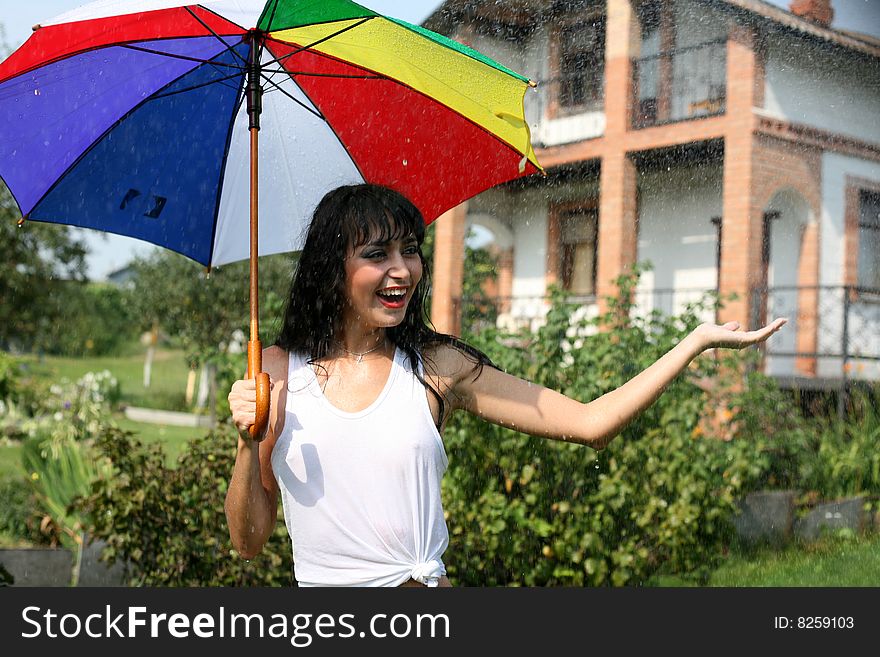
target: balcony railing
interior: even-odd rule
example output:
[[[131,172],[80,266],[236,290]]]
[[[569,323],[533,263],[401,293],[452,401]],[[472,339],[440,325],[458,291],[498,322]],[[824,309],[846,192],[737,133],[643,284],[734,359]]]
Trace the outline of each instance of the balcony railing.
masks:
[[[782,379],[791,378],[793,387],[801,387],[809,378],[815,382],[814,388],[838,388],[838,411],[843,415],[849,389],[855,381],[870,382],[880,381],[880,289],[851,286],[778,286],[769,288],[760,287],[753,290],[751,296],[751,322],[753,326],[761,326],[777,317],[788,317],[794,331],[782,331],[762,346],[765,363],[764,371]]]
[[[537,146],[550,145],[600,136],[604,126],[604,118],[598,125],[593,125],[595,118],[588,120],[588,126],[580,126],[577,122],[585,117],[602,114],[604,110],[604,67],[597,68],[575,74],[537,80],[537,88],[526,93],[524,105],[527,119],[533,128],[533,140]]]
[[[767,345],[764,355],[782,357],[823,357],[840,359],[840,373],[843,378],[853,368],[846,366],[848,361],[863,360],[880,361],[880,290],[851,286],[779,286],[768,288],[757,288],[752,291],[751,304],[751,319],[753,326],[761,325],[777,317],[788,317],[791,322],[796,318],[811,324],[813,329],[820,321],[815,350],[810,351],[787,351],[779,340]],[[804,307],[814,307],[816,312],[807,312]]]
[[[726,101],[726,41],[716,40],[691,47],[679,49],[633,60],[633,109],[632,124],[635,129],[725,113]]]

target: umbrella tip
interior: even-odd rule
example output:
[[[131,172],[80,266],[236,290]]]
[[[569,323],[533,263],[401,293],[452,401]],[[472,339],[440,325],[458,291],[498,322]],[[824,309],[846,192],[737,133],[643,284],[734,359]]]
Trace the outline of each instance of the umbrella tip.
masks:
[[[528,82],[528,86],[534,88],[538,86],[538,84],[536,81],[529,79]]]
[[[24,224],[25,220],[25,217],[22,217],[17,220],[17,226],[20,227]]]
[[[31,29],[35,32],[36,31],[40,29],[41,29],[42,26],[39,24],[34,24]]]

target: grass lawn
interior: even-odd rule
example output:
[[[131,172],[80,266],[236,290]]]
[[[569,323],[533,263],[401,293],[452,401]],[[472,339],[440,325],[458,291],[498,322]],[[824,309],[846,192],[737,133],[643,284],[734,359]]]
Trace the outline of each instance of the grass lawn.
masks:
[[[115,414],[114,420],[120,428],[133,432],[145,444],[160,442],[167,456],[166,465],[173,468],[176,464],[177,458],[183,451],[188,441],[205,434],[209,430],[203,427],[185,427],[136,422],[124,417],[120,414]],[[21,453],[22,449],[20,444],[10,442],[6,444],[0,443],[0,479],[11,477],[23,477],[27,476],[21,464]]]
[[[880,536],[876,533],[865,537],[838,538],[829,537],[816,543],[792,546],[782,552],[760,551],[754,554],[744,554],[733,557],[715,572],[709,584],[713,586],[764,586],[779,587],[798,586],[821,587],[846,586],[851,587],[880,585]]]
[[[837,536],[830,535],[815,542],[806,544],[795,542],[779,550],[765,548],[732,552],[720,567],[712,573],[707,586],[714,587],[875,587],[880,585],[880,533],[873,532],[864,536],[841,534]],[[672,587],[695,586],[692,582],[673,576],[658,576],[650,584],[655,586]]]
[[[191,440],[207,433],[208,429],[204,427],[185,427],[170,425],[163,425],[137,422],[117,415],[114,419],[119,427],[125,430],[132,431],[144,444],[161,443],[167,457],[166,465],[170,467],[176,466],[177,458],[184,450],[187,443]]]
[[[32,375],[52,380],[67,379],[74,382],[89,371],[96,372],[108,370],[119,380],[123,404],[166,410],[187,410],[185,403],[186,386],[189,369],[181,350],[157,349],[153,362],[150,388],[143,388],[143,369],[145,349],[134,342],[125,351],[124,355],[109,357],[79,358],[20,356],[20,360],[26,363]],[[132,431],[145,443],[162,442],[168,458],[167,465],[174,465],[187,441],[205,433],[207,429],[199,427],[179,427],[136,422],[126,418],[121,412],[116,412],[113,418],[121,428]],[[5,444],[0,443],[0,477],[24,475],[21,465],[21,447],[15,443]]]
[[[20,444],[12,442],[0,443],[0,479],[23,477],[27,476],[21,462],[21,456],[22,448]]]
[[[119,380],[123,404],[168,410],[187,410],[185,402],[186,387],[189,369],[181,350],[157,349],[152,366],[151,385],[148,389],[143,387],[143,371],[145,352],[143,348],[129,350],[128,355],[109,357],[77,358],[24,356],[20,359],[29,364],[35,376],[57,379],[65,378],[73,382],[89,371],[95,372],[108,370]]]

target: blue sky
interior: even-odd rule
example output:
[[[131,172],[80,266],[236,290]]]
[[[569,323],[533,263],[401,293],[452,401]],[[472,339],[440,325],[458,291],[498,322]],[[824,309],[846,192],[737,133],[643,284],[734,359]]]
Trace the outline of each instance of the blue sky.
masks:
[[[84,4],[83,0],[41,0],[28,2],[17,0],[2,0],[0,11],[0,26],[4,27],[6,44],[14,50],[29,37],[33,25]],[[93,278],[103,278],[107,273],[125,265],[135,255],[148,253],[155,247],[133,239],[90,231],[82,231],[92,252],[88,259],[89,275]],[[880,38],[880,0],[832,0],[835,12],[834,27],[865,32]],[[441,0],[359,0],[362,4],[381,13],[415,23],[421,22],[441,4]],[[790,0],[768,0],[772,3],[783,8],[788,8]]]

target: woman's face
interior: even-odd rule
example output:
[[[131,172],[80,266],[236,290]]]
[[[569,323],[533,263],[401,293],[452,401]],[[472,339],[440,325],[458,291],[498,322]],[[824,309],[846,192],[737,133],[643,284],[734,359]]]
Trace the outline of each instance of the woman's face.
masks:
[[[407,307],[422,276],[422,266],[417,239],[413,234],[405,237],[387,242],[371,240],[350,250],[345,262],[345,290],[347,302],[344,307],[343,318],[345,327],[360,323],[365,330],[393,327],[404,321]]]

